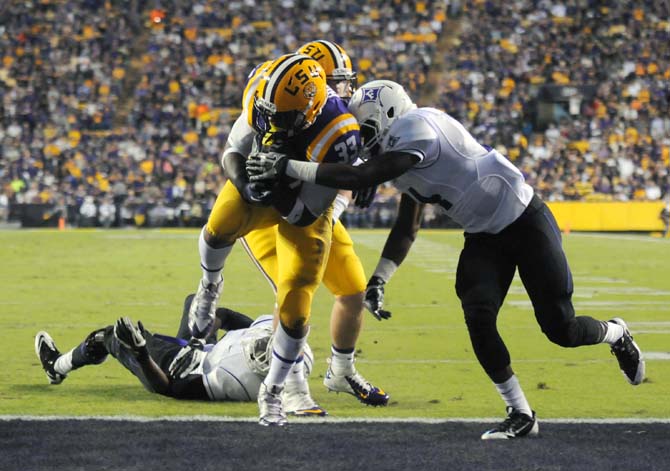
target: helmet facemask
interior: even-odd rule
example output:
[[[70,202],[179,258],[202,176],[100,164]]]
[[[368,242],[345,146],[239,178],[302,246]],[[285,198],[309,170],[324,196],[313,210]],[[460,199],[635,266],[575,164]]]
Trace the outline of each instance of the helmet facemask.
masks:
[[[360,156],[362,160],[367,160],[371,157],[375,156],[379,153],[381,137],[381,123],[377,120],[370,118],[360,124],[360,133],[364,154]]]
[[[376,80],[365,84],[356,91],[349,103],[349,110],[359,122],[362,143],[365,155],[361,156],[362,159],[374,157],[381,152],[381,145],[393,122],[403,114],[416,107],[404,90],[402,86],[394,82],[386,80]]]

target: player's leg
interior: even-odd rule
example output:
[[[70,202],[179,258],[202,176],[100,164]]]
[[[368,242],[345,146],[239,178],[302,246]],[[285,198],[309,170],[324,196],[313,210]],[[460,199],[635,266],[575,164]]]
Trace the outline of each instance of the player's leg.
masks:
[[[573,282],[569,266],[561,244],[561,235],[555,220],[548,207],[542,203],[536,203],[535,211],[527,211],[515,224],[515,229],[523,239],[524,250],[520,252],[518,263],[520,276],[533,304],[536,318],[546,336],[553,342],[564,347],[575,347],[600,343],[608,343],[619,361],[621,370],[631,384],[639,384],[644,378],[644,362],[640,351],[622,320],[600,321],[588,316],[576,316],[572,302]]]
[[[265,227],[277,223],[278,214],[270,208],[251,206],[243,200],[234,185],[229,180],[224,186],[218,196],[209,218],[199,237],[199,248],[202,276],[189,312],[189,328],[193,337],[204,338],[211,332],[215,316],[215,311],[223,286],[223,278],[222,273],[225,262],[232,249],[234,242],[254,228]]]
[[[275,295],[277,292],[277,275],[278,271],[276,245],[278,226],[274,226],[253,230],[240,239],[241,244],[248,256],[267,282]]]
[[[335,297],[330,320],[330,330],[332,341],[329,366],[324,379],[324,384],[330,391],[343,392],[353,395],[363,403],[376,406],[388,404],[389,397],[383,390],[373,385],[358,372],[354,364],[356,344],[362,327],[364,306],[363,302],[366,285],[366,279],[362,264],[353,247],[353,241],[340,221],[334,225],[331,248],[323,279],[324,284]]]
[[[514,438],[538,433],[538,426],[534,414],[512,369],[510,355],[497,329],[497,317],[514,275],[515,269],[511,254],[505,248],[505,241],[504,237],[485,234],[466,234],[465,245],[461,253],[457,269],[456,290],[461,301],[468,330],[475,354],[507,407],[508,416],[504,421],[482,435],[482,439]]]
[[[313,296],[323,277],[331,242],[332,230],[330,211],[327,211],[308,227],[293,226],[283,221],[278,226],[277,246],[278,266],[277,300],[280,321],[275,332],[269,372],[262,385],[259,394],[260,424],[265,425],[285,425],[286,419],[280,395],[287,377],[301,353],[307,338]]]
[[[252,231],[241,239],[241,244],[253,263],[259,270],[268,283],[276,297],[277,291],[278,267],[276,246],[278,227],[274,226]],[[284,411],[288,414],[299,416],[324,416],[328,414],[312,397],[304,370],[304,355],[300,354],[287,377],[282,395]],[[275,308],[275,327],[278,320],[278,313]]]
[[[211,332],[205,339],[206,343],[212,344],[217,342],[217,333],[220,329],[225,331],[242,329],[248,327],[253,323],[253,319],[240,312],[224,307],[217,307],[215,314],[215,321]],[[188,326],[189,312],[192,301],[195,294],[189,294],[184,301],[182,315],[179,328],[176,337],[182,339],[188,340],[192,337]]]
[[[99,329],[89,334],[84,341],[74,348],[63,354],[61,354],[51,336],[46,332],[42,331],[37,334],[35,338],[35,351],[51,384],[60,384],[71,371],[87,365],[98,364],[102,363],[107,357],[108,353],[103,341],[105,329]]]

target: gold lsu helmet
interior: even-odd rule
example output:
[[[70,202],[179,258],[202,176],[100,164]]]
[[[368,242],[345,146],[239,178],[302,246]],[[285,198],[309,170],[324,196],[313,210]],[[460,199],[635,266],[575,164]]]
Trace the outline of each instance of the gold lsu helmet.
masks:
[[[284,132],[290,136],[302,131],[312,125],[322,110],[327,100],[327,92],[326,75],[322,66],[315,60],[305,55],[295,53],[282,56],[272,62],[268,65],[264,64],[256,78],[255,89],[253,97],[253,105],[248,107],[249,121],[253,128],[262,135],[267,133]]]
[[[327,80],[336,82],[345,81],[353,82],[356,78],[356,74],[353,70],[352,62],[349,56],[343,48],[337,44],[330,41],[322,40],[316,40],[305,44],[298,49],[297,53],[308,55],[321,64],[326,73]]]

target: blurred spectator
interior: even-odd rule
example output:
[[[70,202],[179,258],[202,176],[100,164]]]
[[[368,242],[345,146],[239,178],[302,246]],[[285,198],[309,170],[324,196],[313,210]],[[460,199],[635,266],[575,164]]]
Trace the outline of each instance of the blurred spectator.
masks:
[[[7,223],[9,216],[9,204],[10,200],[6,190],[5,192],[0,192],[0,223]]]
[[[668,237],[670,233],[670,197],[667,197],[665,203],[665,205],[661,211],[659,216],[665,227],[663,236]]]
[[[95,227],[97,223],[97,207],[92,196],[86,196],[84,200],[79,209],[80,218],[79,219],[79,227]]]
[[[98,221],[102,227],[107,228],[111,227],[115,223],[116,217],[116,207],[113,203],[111,197],[105,197],[102,201],[98,208]]]

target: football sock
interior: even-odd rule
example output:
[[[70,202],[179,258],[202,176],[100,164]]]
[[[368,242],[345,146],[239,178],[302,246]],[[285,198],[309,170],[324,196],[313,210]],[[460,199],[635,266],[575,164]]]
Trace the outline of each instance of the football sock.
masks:
[[[73,370],[72,359],[73,351],[76,349],[73,349],[62,355],[54,362],[54,370],[58,373],[63,375],[67,375],[71,371]]]
[[[611,345],[617,342],[624,334],[624,329],[621,325],[611,322],[604,322],[606,329],[605,335],[602,342],[607,343]]]
[[[331,345],[331,357],[330,368],[335,375],[350,375],[354,373],[354,348],[348,349],[339,349]]]
[[[204,236],[205,227],[204,227],[199,236],[199,249],[203,279],[210,283],[219,283],[221,280],[221,273],[226,259],[232,250],[233,245],[217,249],[213,248],[205,241]]]
[[[526,399],[517,377],[513,374],[505,383],[495,384],[495,386],[506,405],[511,407],[532,417],[532,410]]]
[[[278,324],[274,337],[269,371],[263,383],[270,388],[274,386],[282,386],[299,356],[306,342],[307,336],[297,339],[290,336],[286,333],[281,323]]]
[[[302,384],[306,382],[304,371],[304,355],[301,354],[295,362],[288,375],[286,379],[286,384],[291,384],[295,385]]]

